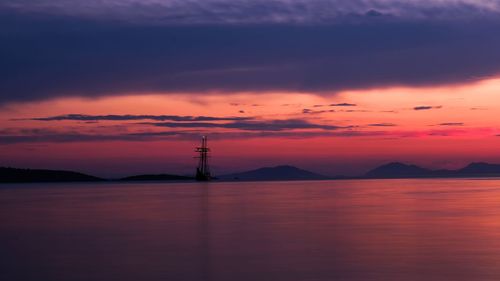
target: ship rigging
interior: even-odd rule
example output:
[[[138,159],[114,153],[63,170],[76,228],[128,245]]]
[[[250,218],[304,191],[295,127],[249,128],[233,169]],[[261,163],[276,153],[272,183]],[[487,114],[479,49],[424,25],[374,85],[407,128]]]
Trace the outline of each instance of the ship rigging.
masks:
[[[199,153],[199,156],[195,157],[199,159],[198,166],[196,170],[196,180],[199,181],[208,181],[212,179],[208,162],[209,154],[210,150],[207,145],[207,137],[203,135],[202,140],[201,147],[197,147],[195,151]]]

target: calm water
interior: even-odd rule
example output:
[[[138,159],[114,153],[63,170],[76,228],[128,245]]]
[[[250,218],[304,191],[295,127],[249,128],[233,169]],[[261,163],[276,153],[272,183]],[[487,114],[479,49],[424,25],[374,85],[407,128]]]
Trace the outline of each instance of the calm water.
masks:
[[[374,180],[368,181],[268,182],[250,183],[108,184],[0,185],[0,280],[86,281],[99,280],[147,281],[152,280],[457,280],[500,280],[500,180]]]

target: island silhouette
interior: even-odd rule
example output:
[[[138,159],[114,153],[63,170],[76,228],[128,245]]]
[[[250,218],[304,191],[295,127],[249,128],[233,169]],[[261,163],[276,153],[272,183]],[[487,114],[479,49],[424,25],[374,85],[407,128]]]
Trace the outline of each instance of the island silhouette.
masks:
[[[84,182],[103,181],[104,179],[98,177],[92,176],[77,172],[70,171],[56,170],[32,169],[4,168],[0,168],[0,183],[33,182]]]
[[[270,167],[265,167],[257,169],[244,172],[236,173],[225,175],[220,176],[220,179],[225,180],[260,180],[264,181],[275,180],[321,180],[330,179],[330,177],[322,175],[298,168],[293,166],[287,165],[280,165],[282,166]]]
[[[224,181],[258,181],[297,180],[321,180],[356,179],[388,179],[421,178],[453,178],[476,177],[500,177],[500,164],[492,164],[480,162],[476,163],[471,163],[461,169],[453,170],[434,170],[424,168],[414,165],[397,162],[391,162],[377,167],[360,176],[329,176],[323,175],[288,165],[283,165],[272,167],[265,167],[238,173],[234,173],[220,176],[216,179]],[[62,182],[87,182],[110,181],[194,181],[196,176],[185,176],[169,174],[150,174],[130,176],[118,179],[107,179],[72,171],[54,170],[34,169],[0,168],[0,183]]]

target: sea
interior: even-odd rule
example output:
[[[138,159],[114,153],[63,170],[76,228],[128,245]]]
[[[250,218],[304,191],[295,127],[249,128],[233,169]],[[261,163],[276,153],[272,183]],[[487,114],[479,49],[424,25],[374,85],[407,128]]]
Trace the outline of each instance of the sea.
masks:
[[[41,281],[101,281],[252,280],[292,281],[297,280],[396,280],[400,281],[421,280],[500,280],[500,179],[396,179],[390,180],[285,181],[265,182],[106,183],[8,184],[0,185],[0,281]]]

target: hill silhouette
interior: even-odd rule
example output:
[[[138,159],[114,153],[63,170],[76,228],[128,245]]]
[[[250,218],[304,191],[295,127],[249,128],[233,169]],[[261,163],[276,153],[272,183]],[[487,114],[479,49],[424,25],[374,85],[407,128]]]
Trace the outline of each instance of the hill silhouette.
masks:
[[[280,165],[282,166],[270,167],[266,167],[244,172],[224,175],[219,178],[227,180],[254,180],[258,181],[271,180],[321,180],[328,179],[329,177],[298,168],[293,166],[287,165]]]
[[[492,164],[480,162],[476,163],[472,163],[461,169],[456,172],[463,175],[500,175],[500,165],[498,164]]]
[[[406,164],[397,162],[393,162],[378,167],[371,170],[365,174],[365,177],[370,178],[396,178],[413,177],[417,177],[428,176],[433,173],[433,171],[413,165]]]
[[[41,182],[80,182],[99,181],[103,181],[103,179],[93,176],[88,175],[81,173],[69,171],[50,170],[36,169],[28,169],[6,168],[0,168],[0,183],[18,183]]]
[[[364,177],[367,178],[419,178],[442,177],[500,177],[500,164],[478,163],[472,163],[463,168],[456,170],[434,170],[422,168],[418,166],[396,162],[391,163],[380,166],[366,173]]]
[[[266,167],[248,171],[220,176],[218,179],[227,180],[262,181],[285,180],[314,180],[337,179],[380,179],[403,178],[451,178],[474,177],[500,177],[500,164],[492,164],[480,162],[470,164],[460,169],[454,170],[435,170],[423,168],[415,165],[393,162],[372,169],[363,176],[353,177],[340,176],[330,177],[319,174],[288,165],[284,165],[273,167]],[[105,181],[106,179],[71,171],[55,170],[31,169],[5,168],[0,167],[0,183],[19,183],[42,182],[82,182]],[[118,181],[175,181],[194,180],[194,177],[174,175],[170,174],[154,174],[152,175],[136,175],[122,178]]]

